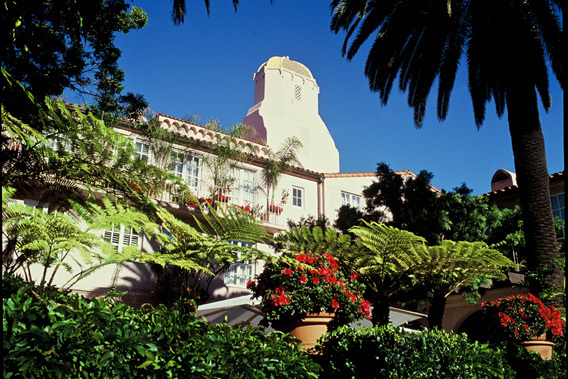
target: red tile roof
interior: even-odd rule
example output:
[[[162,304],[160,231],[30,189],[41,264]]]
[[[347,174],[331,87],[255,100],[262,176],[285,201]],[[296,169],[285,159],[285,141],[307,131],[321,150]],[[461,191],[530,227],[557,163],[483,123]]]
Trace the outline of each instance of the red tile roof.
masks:
[[[487,193],[485,194],[488,196],[495,196],[507,193],[510,193],[518,189],[518,185],[515,185],[507,187]],[[549,175],[550,182],[555,182],[563,179],[564,172],[558,172]]]
[[[363,177],[375,177],[377,176],[377,172],[352,172],[348,173],[324,173],[325,178],[342,178]],[[416,175],[410,170],[407,170],[403,171],[395,171],[396,174],[401,175]]]

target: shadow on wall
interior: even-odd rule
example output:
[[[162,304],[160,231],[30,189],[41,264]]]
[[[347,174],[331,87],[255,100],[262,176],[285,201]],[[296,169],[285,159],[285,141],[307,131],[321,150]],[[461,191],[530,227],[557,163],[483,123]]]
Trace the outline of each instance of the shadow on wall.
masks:
[[[116,282],[117,292],[127,292],[118,299],[128,305],[135,307],[141,307],[144,303],[155,304],[157,299],[156,282],[156,278],[146,264],[131,262],[126,262],[119,268],[118,275],[118,279]],[[90,290],[81,290],[75,291],[87,297],[92,298],[105,296],[111,288],[99,286],[101,287],[94,287]],[[113,278],[109,277],[105,277],[96,281],[107,283],[111,283]],[[93,275],[96,277],[96,273]]]

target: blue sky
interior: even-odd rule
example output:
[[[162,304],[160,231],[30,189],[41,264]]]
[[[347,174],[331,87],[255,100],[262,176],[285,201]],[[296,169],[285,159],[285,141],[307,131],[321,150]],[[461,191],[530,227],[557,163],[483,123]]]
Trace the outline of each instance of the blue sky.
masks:
[[[384,161],[394,170],[411,170],[417,173],[424,169],[434,173],[433,185],[441,189],[450,190],[464,182],[478,194],[490,191],[490,179],[498,168],[515,171],[506,115],[500,120],[496,117],[493,103],[488,104],[485,122],[478,132],[474,123],[472,107],[465,78],[466,66],[462,67],[452,95],[449,114],[445,122],[439,122],[436,116],[435,89],[431,95],[423,128],[417,130],[413,123],[413,114],[406,101],[406,95],[394,88],[387,106],[380,106],[378,94],[370,92],[363,73],[369,45],[365,45],[350,63],[341,54],[344,35],[331,33],[329,26],[331,17],[328,1],[276,0],[272,6],[268,0],[241,1],[236,14],[230,0],[211,2],[211,14],[207,16],[203,0],[188,0],[188,14],[183,25],[175,27],[170,18],[171,1],[134,0],[132,4],[142,7],[148,14],[149,24],[146,28],[117,37],[117,46],[123,51],[119,64],[125,71],[125,90],[143,94],[153,110],[179,118],[189,114],[200,115],[202,124],[214,117],[227,126],[240,122],[253,104],[254,88],[253,73],[272,56],[285,56],[302,63],[310,69],[320,87],[319,112],[334,139],[340,154],[341,172],[375,171],[377,162]],[[552,108],[548,116],[541,108],[541,120],[545,139],[549,173],[564,170],[562,114],[562,93],[555,79],[551,84]]]

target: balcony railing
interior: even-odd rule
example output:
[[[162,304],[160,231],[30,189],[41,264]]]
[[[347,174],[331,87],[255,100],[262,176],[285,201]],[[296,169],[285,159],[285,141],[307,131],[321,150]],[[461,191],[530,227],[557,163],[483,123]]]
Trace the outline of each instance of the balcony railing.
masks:
[[[257,189],[247,191],[247,197],[252,200],[239,198],[238,189],[232,188],[231,186],[223,188],[211,186],[206,186],[205,183],[201,183],[200,189],[195,189],[190,193],[182,191],[176,192],[174,188],[168,188],[160,193],[150,196],[157,200],[187,206],[191,209],[198,209],[199,205],[206,208],[208,203],[220,210],[225,210],[232,206],[238,207],[264,223],[283,226],[286,219],[283,215],[285,204],[280,203],[274,204],[267,202],[267,197],[262,192]],[[201,188],[206,188],[206,190],[201,190]]]

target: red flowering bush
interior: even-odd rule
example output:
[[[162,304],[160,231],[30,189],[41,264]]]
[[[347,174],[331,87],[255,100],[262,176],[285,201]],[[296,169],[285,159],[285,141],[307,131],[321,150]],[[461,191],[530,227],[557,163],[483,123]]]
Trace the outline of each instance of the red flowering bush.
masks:
[[[335,323],[339,325],[347,324],[370,314],[370,303],[363,298],[364,285],[357,281],[357,275],[341,269],[333,256],[326,254],[320,256],[313,254],[297,254],[294,264],[288,264],[281,261],[277,264],[268,263],[261,274],[257,276],[256,281],[248,281],[247,286],[253,293],[253,298],[261,298],[261,305],[265,313],[264,323],[304,319],[307,314],[325,312],[333,314]]]
[[[546,333],[555,336],[562,336],[564,322],[561,318],[560,312],[553,306],[548,307],[543,304],[541,300],[529,293],[530,294],[514,295],[487,303],[482,303],[485,312],[491,314],[498,322],[500,330],[509,338],[520,341],[527,341]]]

